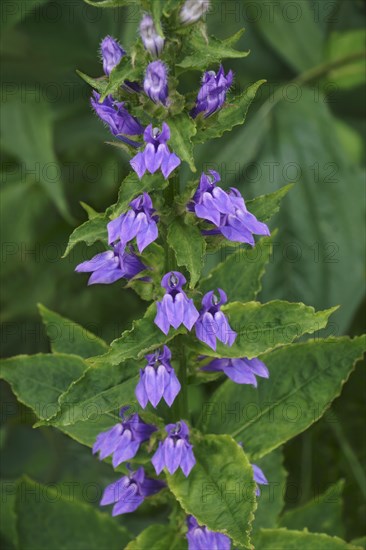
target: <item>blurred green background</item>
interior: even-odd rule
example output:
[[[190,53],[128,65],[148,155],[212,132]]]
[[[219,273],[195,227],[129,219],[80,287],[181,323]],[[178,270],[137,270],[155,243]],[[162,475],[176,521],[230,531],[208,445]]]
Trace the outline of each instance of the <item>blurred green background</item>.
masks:
[[[364,270],[364,199],[365,73],[364,62],[366,9],[363,0],[228,1],[214,1],[207,20],[209,32],[223,39],[243,27],[247,29],[238,46],[252,51],[247,59],[224,63],[225,69],[235,70],[234,94],[258,79],[267,79],[249,113],[246,125],[210,144],[196,148],[198,169],[216,168],[220,172],[225,186],[237,186],[246,199],[273,191],[289,183],[295,183],[272,227],[280,228],[263,286],[262,301],[278,298],[304,302],[319,309],[341,305],[325,335],[360,334],[363,330],[365,299]],[[143,313],[145,306],[130,290],[122,290],[118,283],[112,287],[87,287],[85,277],[73,274],[75,265],[96,251],[79,245],[69,257],[61,259],[71,230],[86,219],[80,200],[101,212],[115,200],[121,179],[128,173],[128,160],[124,153],[104,143],[112,137],[92,113],[89,104],[90,88],[75,75],[76,68],[96,78],[102,74],[98,45],[107,33],[119,39],[126,50],[136,37],[139,15],[133,7],[114,10],[95,9],[79,0],[27,1],[4,1],[1,6],[2,100],[1,131],[2,314],[1,342],[3,356],[47,351],[48,345],[35,305],[39,302],[72,319],[110,342]],[[362,411],[365,398],[365,375],[360,365],[326,417],[285,447],[285,465],[289,473],[289,481],[299,488],[295,496],[286,494],[288,508],[304,502],[340,479],[345,479],[343,525],[347,540],[364,535],[366,485],[362,466],[366,453]],[[104,486],[111,477],[110,469],[91,457],[89,451],[51,428],[32,429],[33,415],[18,403],[6,384],[2,384],[1,477],[11,481],[24,473],[43,483],[77,481],[76,497],[96,504],[99,495],[85,496],[84,488],[96,480]],[[192,91],[199,87],[200,73],[191,72],[182,89]],[[219,255],[207,258],[210,266],[220,259]],[[186,167],[182,179],[191,177]]]

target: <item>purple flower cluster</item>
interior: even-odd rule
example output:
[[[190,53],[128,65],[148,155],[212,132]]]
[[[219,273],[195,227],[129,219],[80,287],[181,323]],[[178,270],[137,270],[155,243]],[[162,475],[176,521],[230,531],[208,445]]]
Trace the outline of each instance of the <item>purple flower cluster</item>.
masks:
[[[269,377],[269,372],[264,363],[257,358],[250,359],[246,358],[223,358],[219,359],[215,359],[211,361],[200,370],[215,372],[222,371],[234,382],[238,384],[250,384],[257,388],[257,381],[256,376],[267,378]]]
[[[195,518],[191,515],[187,517],[188,531],[186,535],[188,543],[188,550],[230,550],[231,546],[230,540],[226,535],[212,531],[205,526],[200,526]]]
[[[140,370],[140,379],[135,391],[137,399],[140,404],[144,409],[149,401],[155,408],[163,397],[169,408],[182,387],[181,386],[173,368],[170,363],[171,353],[168,347],[164,345],[163,351],[157,350],[152,354],[146,356],[148,363],[145,368]]]
[[[131,245],[127,251],[125,247],[120,241],[112,246],[112,250],[100,253],[95,256],[90,260],[83,262],[76,267],[75,271],[81,273],[92,273],[88,281],[88,285],[97,284],[110,284],[122,278],[131,279],[141,272],[147,269],[147,268],[133,251],[133,247]]]
[[[227,93],[233,82],[233,73],[231,69],[225,77],[224,69],[221,65],[218,72],[210,71],[204,73],[202,80],[202,85],[198,94],[195,107],[191,111],[191,116],[195,119],[200,113],[204,113],[204,119],[210,116],[220,109],[221,109],[225,102]]]
[[[157,33],[152,17],[148,14],[144,14],[141,20],[140,25],[140,35],[144,46],[147,51],[154,57],[158,57],[162,51],[164,46],[164,38]]]
[[[109,76],[111,72],[119,63],[123,57],[126,53],[120,44],[114,38],[110,36],[106,36],[102,41],[101,46],[101,53],[103,64],[103,68],[105,75]]]
[[[137,246],[140,253],[152,242],[156,240],[158,236],[157,222],[159,218],[155,213],[151,198],[145,191],[130,203],[130,209],[125,213],[108,223],[107,227],[108,233],[108,242],[111,244],[119,241],[123,250],[127,243],[136,238]]]
[[[173,170],[179,166],[181,162],[179,158],[175,153],[171,153],[166,143],[170,140],[170,130],[168,125],[164,121],[161,132],[158,128],[154,128],[151,124],[145,129],[143,137],[146,144],[144,151],[138,153],[130,162],[133,169],[141,180],[146,171],[153,174],[160,169],[165,179],[167,179]]]
[[[159,446],[152,459],[152,463],[157,474],[160,474],[165,467],[171,475],[180,467],[186,477],[187,477],[196,463],[192,448],[192,446],[189,441],[189,430],[187,425],[183,420],[175,424],[168,424],[165,428],[168,436],[163,442],[159,442]]]
[[[149,96],[152,101],[166,105],[167,101],[168,93],[168,82],[167,69],[166,65],[162,62],[158,60],[153,62],[149,64],[146,70],[144,82],[144,89],[145,93]]]
[[[190,331],[200,315],[194,305],[193,300],[188,298],[182,287],[186,282],[185,278],[180,272],[172,271],[164,276],[160,285],[167,291],[161,301],[157,303],[157,314],[154,323],[167,335],[171,325],[175,330],[182,324]]]
[[[220,233],[229,240],[236,242],[244,242],[254,247],[255,243],[253,235],[271,235],[267,225],[257,220],[257,218],[247,210],[244,200],[237,188],[230,188],[230,192],[226,192],[220,187],[215,184],[221,180],[219,173],[210,169],[210,175],[202,173],[198,188],[193,197],[187,209],[195,211],[197,217],[215,225],[217,229],[203,231],[204,235],[216,235]]]
[[[196,323],[195,328],[197,338],[206,344],[214,350],[216,350],[216,344],[218,340],[231,347],[236,338],[237,334],[230,326],[226,316],[221,310],[221,306],[227,302],[227,297],[225,292],[220,288],[218,289],[219,297],[212,291],[206,293],[202,300],[202,307],[199,318]]]

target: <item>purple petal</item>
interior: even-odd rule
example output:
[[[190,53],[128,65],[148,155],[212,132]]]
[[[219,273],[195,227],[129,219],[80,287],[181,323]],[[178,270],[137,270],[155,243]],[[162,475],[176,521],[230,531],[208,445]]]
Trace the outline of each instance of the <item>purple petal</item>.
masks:
[[[107,486],[104,491],[102,497],[100,504],[102,506],[111,504],[118,501],[125,492],[130,483],[129,477],[125,476],[117,481]]]
[[[221,370],[232,380],[236,383],[241,384],[250,384],[257,388],[257,381],[255,376],[242,360],[238,359],[233,359],[230,364],[230,366],[225,367]]]
[[[145,173],[147,168],[146,168],[144,155],[142,152],[139,152],[130,160],[130,164],[135,172],[136,172],[140,180],[142,178]]]
[[[123,221],[124,215],[122,215],[117,218],[111,221],[107,224],[108,236],[108,243],[111,244],[116,241],[120,239],[121,226]]]
[[[180,465],[183,472],[187,478],[189,474],[196,463],[196,460],[193,453],[192,446],[188,444],[189,445],[186,445],[183,453]]]
[[[185,305],[183,323],[185,327],[189,330],[191,330],[193,326],[196,322],[199,317],[199,314],[196,308],[192,299],[188,299]]]
[[[164,450],[165,464],[170,474],[173,474],[178,468],[181,462],[182,454],[185,444],[184,440],[180,439],[175,444],[172,438],[168,437],[164,443]]]
[[[146,223],[145,227],[137,233],[137,245],[140,253],[150,244],[158,238],[158,228],[156,222],[152,220]]]
[[[178,167],[181,163],[181,161],[178,156],[174,153],[170,153],[170,154],[164,157],[161,167],[161,169],[165,179],[167,179],[173,170]]]
[[[174,401],[179,392],[181,388],[181,385],[175,373],[173,368],[169,374],[165,369],[166,375],[166,382],[163,397],[168,406],[170,407]]]
[[[159,442],[158,448],[153,456],[151,461],[154,467],[157,474],[159,475],[163,469],[165,465],[164,452],[163,443]]]
[[[115,256],[114,255],[114,251],[110,250],[105,252],[100,253],[95,256],[90,260],[80,263],[75,269],[76,272],[92,272],[97,270],[102,267],[107,266],[114,267],[115,262],[114,261]]]
[[[157,314],[154,320],[154,322],[160,329],[163,333],[167,335],[169,331],[170,327],[170,324],[167,316],[166,309],[166,304],[163,299],[161,302],[157,302]]]
[[[124,272],[117,266],[113,267],[115,268],[109,269],[101,268],[94,272],[90,277],[88,281],[88,285],[97,284],[111,284],[124,277]]]

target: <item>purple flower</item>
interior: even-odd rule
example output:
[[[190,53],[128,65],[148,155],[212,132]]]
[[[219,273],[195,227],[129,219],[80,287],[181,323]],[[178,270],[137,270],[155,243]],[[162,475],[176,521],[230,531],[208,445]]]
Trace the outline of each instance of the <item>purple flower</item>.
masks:
[[[251,464],[251,465],[253,469],[253,474],[254,480],[256,483],[256,496],[260,496],[260,490],[257,484],[262,485],[268,485],[268,481],[263,472],[257,465],[253,464]]]
[[[134,277],[139,273],[147,268],[136,255],[133,251],[133,247],[130,246],[129,251],[125,250],[125,246],[120,243],[113,244],[113,250],[109,250],[98,254],[90,260],[80,263],[75,269],[76,272],[83,272],[92,273],[88,281],[88,285],[97,284],[110,284],[122,278],[130,279]]]
[[[164,46],[164,38],[157,33],[152,17],[148,14],[144,14],[141,20],[140,25],[140,33],[143,44],[146,50],[154,57],[158,57],[162,51]]]
[[[108,96],[102,103],[99,104],[100,94],[93,90],[93,96],[91,99],[91,104],[94,110],[99,117],[109,128],[113,135],[122,141],[132,146],[139,147],[140,144],[125,137],[125,135],[133,136],[142,134],[144,130],[139,121],[135,117],[131,116],[125,108],[123,102],[117,102],[113,100],[112,96]]]
[[[112,512],[112,516],[118,515],[135,511],[141,505],[145,498],[158,492],[165,487],[165,483],[159,480],[146,477],[144,469],[140,467],[135,472],[131,472],[117,481],[107,486],[104,491],[100,505],[105,505],[114,504]]]
[[[146,355],[148,362],[145,368],[140,370],[140,379],[135,390],[135,394],[140,405],[145,408],[149,400],[155,408],[163,397],[169,408],[182,387],[181,386],[173,368],[170,363],[171,353],[168,347],[164,346],[162,351],[157,349],[155,353]]]
[[[230,550],[231,546],[231,541],[226,535],[209,530],[206,526],[200,526],[195,518],[191,515],[187,517],[188,531],[186,535],[188,542],[188,550]]]
[[[210,6],[210,0],[187,0],[183,6],[179,16],[182,23],[186,25],[191,24],[199,20],[208,10]]]
[[[153,62],[149,64],[146,70],[144,81],[144,89],[145,93],[149,96],[152,101],[166,105],[166,101],[168,96],[168,87],[167,70],[166,66],[163,62],[158,60]]]
[[[109,76],[114,67],[117,66],[122,58],[126,53],[124,49],[120,45],[117,40],[110,36],[106,36],[103,40],[101,44],[101,54],[103,62],[103,69],[106,75]]]
[[[152,242],[156,240],[158,236],[158,230],[157,226],[158,216],[154,214],[156,212],[153,206],[152,201],[148,193],[144,192],[130,203],[131,209],[117,218],[108,223],[107,227],[108,231],[108,243],[112,244],[120,239],[123,248],[127,243],[136,237],[137,245],[140,253]]]
[[[170,130],[168,125],[164,122],[162,126],[162,132],[157,128],[153,128],[151,124],[144,130],[144,141],[147,144],[144,151],[137,154],[130,162],[131,165],[141,180],[146,171],[147,171],[153,174],[160,168],[166,180],[170,174],[181,162],[178,156],[170,151],[166,144],[170,137]]]
[[[227,92],[231,86],[233,81],[233,73],[231,69],[225,77],[224,68],[221,65],[217,74],[213,71],[205,72],[202,81],[202,85],[197,97],[196,106],[192,109],[190,114],[193,118],[197,117],[200,112],[204,113],[204,119],[210,116],[222,107],[226,99]]]
[[[160,474],[164,467],[166,467],[169,473],[173,474],[180,466],[186,478],[194,466],[196,462],[192,449],[193,448],[189,441],[189,430],[187,425],[183,420],[175,424],[168,424],[165,429],[169,436],[162,442],[159,442],[159,446],[152,459],[152,464],[153,464],[157,474]]]
[[[161,301],[157,303],[157,314],[154,320],[155,324],[167,335],[171,325],[176,330],[182,323],[190,331],[200,315],[199,314],[192,299],[189,299],[181,287],[186,283],[186,278],[179,272],[173,271],[168,273],[162,278],[161,285],[166,291],[166,293]]]
[[[255,246],[255,241],[253,235],[271,235],[267,225],[257,220],[257,218],[247,210],[244,200],[237,188],[230,188],[230,192],[226,192],[220,187],[215,184],[220,181],[220,175],[215,170],[210,170],[210,175],[202,173],[199,186],[188,207],[188,209],[195,212],[198,217],[216,225],[217,229],[211,230],[205,230],[202,234],[209,235],[215,235],[220,233],[229,240],[237,242],[243,242]]]
[[[223,371],[233,382],[240,384],[250,384],[257,387],[257,381],[256,376],[267,378],[270,376],[267,368],[262,361],[256,358],[251,359],[245,358],[232,359],[228,358],[224,358],[220,359],[214,359],[200,370],[209,371]]]
[[[141,443],[148,440],[153,432],[156,431],[156,427],[142,421],[138,414],[133,414],[125,417],[125,412],[129,409],[128,405],[120,410],[121,422],[120,422],[108,430],[99,434],[93,447],[93,454],[100,452],[99,457],[101,461],[108,456],[113,455],[112,463],[115,468],[121,463],[134,457],[138,451]]]
[[[232,346],[236,338],[237,334],[230,326],[227,318],[224,313],[220,311],[220,307],[227,302],[227,297],[225,292],[219,288],[218,290],[220,298],[217,297],[213,291],[206,293],[202,300],[202,307],[199,318],[195,325],[196,335],[198,339],[205,343],[214,350],[216,350],[216,339],[229,346]]]

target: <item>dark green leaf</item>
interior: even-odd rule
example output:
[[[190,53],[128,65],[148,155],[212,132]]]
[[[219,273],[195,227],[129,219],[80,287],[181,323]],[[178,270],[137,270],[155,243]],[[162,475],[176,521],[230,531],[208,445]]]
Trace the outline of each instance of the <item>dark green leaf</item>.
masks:
[[[76,70],[76,73],[88,84],[96,90],[101,94],[103,94],[107,88],[108,82],[107,78],[104,76],[100,78],[93,78],[78,70]]]
[[[366,80],[365,67],[365,60],[366,52],[365,48],[366,34],[364,29],[353,30],[342,32],[334,32],[330,34],[326,48],[327,50],[327,61],[330,63],[341,62],[341,60],[348,61],[328,73],[327,78],[331,85],[346,89],[363,84]]]
[[[285,529],[262,529],[255,539],[255,546],[256,550],[292,550],[296,549],[307,550],[359,550],[354,546],[337,537],[333,537],[323,534],[315,534],[304,531],[289,531]]]
[[[126,546],[125,550],[187,550],[187,544],[183,533],[176,532],[173,528],[167,525],[151,525],[141,533],[139,535],[136,539],[132,541]]]
[[[89,246],[100,240],[103,244],[107,244],[108,240],[107,226],[109,219],[103,214],[98,214],[97,216],[85,222],[74,230],[70,236],[68,244],[63,257],[67,256],[77,243],[84,242]]]
[[[108,345],[101,339],[76,323],[48,309],[40,303],[38,308],[45,326],[47,334],[50,340],[52,351],[62,353],[78,355],[85,358],[103,354],[108,350]]]
[[[187,514],[192,514],[201,525],[206,525],[209,529],[226,534],[230,537],[240,546],[249,547],[249,535],[254,517],[253,513],[256,507],[256,500],[254,494],[253,470],[245,454],[237,443],[229,435],[207,435],[194,441],[193,450],[197,462],[187,478],[180,470],[173,475],[167,475],[169,487]]]
[[[265,222],[271,218],[279,211],[282,200],[292,188],[294,184],[289,184],[272,193],[264,195],[259,196],[254,199],[247,201],[246,205],[249,211],[259,219],[260,221]]]
[[[95,7],[102,8],[115,8],[122,7],[130,5],[134,5],[139,4],[139,0],[84,0],[86,3]]]
[[[133,81],[139,79],[142,73],[142,67],[134,67],[130,59],[127,55],[122,58],[120,62],[111,72],[109,76],[109,81],[104,91],[101,95],[100,102],[101,102],[109,95],[113,95],[123,84],[127,80]]]
[[[194,163],[192,138],[196,135],[197,129],[194,121],[187,113],[182,113],[169,119],[169,126],[171,133],[171,138],[169,144],[171,148],[179,157],[183,161],[185,161],[189,164],[191,171],[196,172],[195,164]]]
[[[18,519],[16,511],[16,500],[15,485],[14,481],[10,481],[2,480],[0,484],[1,512],[1,516],[0,529],[1,539],[5,539],[8,543],[13,545],[13,547],[18,548],[19,544],[17,528],[17,523]]]
[[[346,337],[341,337],[290,345],[271,352],[261,357],[271,373],[269,380],[261,380],[257,388],[246,385],[238,385],[228,380],[214,394],[207,409],[203,413],[202,418],[205,430],[229,433],[243,443],[245,449],[253,459],[263,456],[303,431],[322,416],[334,398],[340,394],[343,385],[350,374],[356,361],[361,358],[365,347],[365,338],[359,337],[352,340]]]
[[[190,287],[193,288],[199,280],[204,261],[206,247],[206,243],[198,227],[194,225],[187,225],[181,219],[176,219],[169,225],[168,230],[167,238],[169,246],[174,250],[178,266],[184,265],[188,270],[190,274]]]

